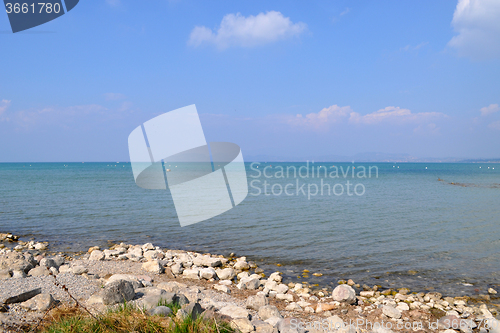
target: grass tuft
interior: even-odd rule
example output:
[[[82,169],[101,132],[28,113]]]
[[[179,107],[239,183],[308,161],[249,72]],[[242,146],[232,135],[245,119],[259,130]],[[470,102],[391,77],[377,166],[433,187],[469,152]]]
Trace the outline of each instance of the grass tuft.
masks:
[[[157,333],[161,332],[170,333],[236,333],[227,322],[217,321],[213,319],[209,320],[201,317],[194,320],[189,316],[183,319],[176,318],[175,314],[180,307],[176,304],[158,304],[168,306],[173,310],[173,314],[169,317],[151,316],[145,311],[123,302],[123,304],[100,315],[92,316],[78,307],[64,308],[58,308],[54,310],[48,315],[44,325],[38,328],[36,332],[45,333],[124,333]]]

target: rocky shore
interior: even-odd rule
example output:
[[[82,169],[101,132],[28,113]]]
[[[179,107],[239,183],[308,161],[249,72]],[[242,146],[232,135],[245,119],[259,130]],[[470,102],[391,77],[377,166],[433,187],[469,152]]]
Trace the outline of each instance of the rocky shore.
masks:
[[[276,333],[331,332],[347,333],[362,332],[483,332],[500,333],[500,323],[498,319],[497,292],[492,288],[480,300],[467,297],[444,297],[440,293],[411,291],[407,287],[396,290],[357,284],[353,280],[341,281],[333,290],[283,280],[279,270],[266,276],[263,270],[245,257],[225,256],[159,248],[150,243],[141,245],[117,244],[106,250],[91,246],[86,254],[70,256],[62,253],[50,253],[46,242],[20,242],[19,237],[9,234],[0,234],[0,332],[21,331],[37,322],[55,307],[79,304],[92,312],[101,312],[125,301],[145,310],[151,315],[169,315],[172,309],[158,304],[178,303],[181,307],[176,316],[217,316],[229,322],[232,327],[242,332]],[[12,246],[4,246],[7,241]]]

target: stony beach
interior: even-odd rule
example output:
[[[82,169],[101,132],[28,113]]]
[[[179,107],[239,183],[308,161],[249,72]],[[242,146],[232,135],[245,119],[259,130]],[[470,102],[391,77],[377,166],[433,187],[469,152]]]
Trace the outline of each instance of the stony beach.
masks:
[[[284,281],[279,269],[267,275],[253,262],[244,257],[218,255],[160,248],[150,243],[138,245],[116,244],[107,249],[91,246],[87,253],[72,255],[51,252],[48,243],[32,241],[24,242],[13,234],[0,234],[0,332],[12,332],[23,331],[39,322],[48,312],[57,307],[80,305],[93,313],[101,312],[125,301],[142,309],[151,315],[169,315],[170,308],[159,306],[160,302],[171,303],[175,302],[182,306],[176,316],[194,316],[217,317],[230,322],[231,327],[244,333],[254,332],[265,333],[341,332],[345,333],[364,332],[483,332],[500,333],[500,327],[497,291],[490,287],[488,294],[475,297],[449,297],[436,292],[413,291],[403,287],[398,289],[383,289],[379,286],[361,285],[352,280],[340,281],[334,289],[289,281]]]

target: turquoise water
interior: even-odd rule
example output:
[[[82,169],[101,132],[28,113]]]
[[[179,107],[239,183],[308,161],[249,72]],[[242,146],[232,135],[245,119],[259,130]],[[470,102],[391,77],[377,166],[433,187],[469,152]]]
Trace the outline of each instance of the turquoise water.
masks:
[[[135,185],[129,163],[0,163],[0,230],[22,235],[26,239],[49,240],[53,249],[71,251],[84,250],[93,245],[106,245],[108,241],[138,243],[152,242],[163,247],[188,249],[215,253],[245,255],[270,271],[278,269],[294,281],[305,267],[312,273],[323,273],[322,277],[309,276],[308,282],[330,285],[343,278],[353,278],[356,282],[398,287],[409,286],[417,290],[435,289],[450,294],[465,294],[484,293],[488,286],[500,284],[500,165],[484,163],[437,164],[429,163],[309,163],[310,178],[293,177],[293,173],[280,179],[275,176],[280,167],[305,171],[306,163],[260,163],[258,170],[266,169],[271,178],[257,177],[256,165],[247,164],[248,182],[255,181],[246,200],[235,208],[215,218],[184,228],[179,226],[174,207],[168,191],[142,189]],[[343,195],[328,194],[307,197],[307,186],[321,185],[321,180],[332,188],[336,184],[343,184]],[[350,169],[345,178],[339,170],[339,178],[316,177],[320,165],[346,169],[356,167],[354,178]],[[364,185],[363,195],[347,195],[345,182]],[[371,178],[358,178],[356,172],[370,166],[378,168],[378,177],[373,173]],[[258,187],[262,192],[265,179],[268,183],[268,194],[255,195]],[[271,194],[272,185],[275,194],[288,185],[288,195]],[[297,180],[304,190],[297,193]],[[315,178],[310,177],[314,166]],[[284,266],[277,268],[275,262]],[[358,185],[358,193],[363,187]]]

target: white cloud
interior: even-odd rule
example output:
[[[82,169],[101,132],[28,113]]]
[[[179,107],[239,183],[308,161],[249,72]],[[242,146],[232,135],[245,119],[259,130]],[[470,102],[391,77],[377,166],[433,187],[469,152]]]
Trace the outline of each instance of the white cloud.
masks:
[[[220,27],[216,31],[204,26],[196,26],[191,33],[188,44],[195,47],[205,44],[212,44],[221,49],[231,46],[250,47],[271,43],[279,40],[293,37],[299,35],[307,29],[307,25],[301,22],[293,23],[288,17],[284,17],[280,12],[274,11],[270,11],[266,13],[259,13],[258,15],[245,17],[239,13],[235,14],[228,14],[223,17]]]
[[[343,16],[349,13],[350,12],[350,8],[346,8],[343,12],[340,13],[340,16]]]
[[[425,121],[429,121],[434,118],[445,117],[447,116],[443,113],[433,112],[413,113],[408,109],[403,109],[399,107],[389,106],[375,112],[364,115],[354,112],[350,114],[349,120],[351,123],[374,124],[384,122],[411,123],[420,123]]]
[[[293,117],[286,117],[285,120],[288,124],[295,126],[318,128],[325,127],[331,124],[340,122],[345,119],[353,112],[350,106],[341,107],[337,105],[333,105],[323,109],[317,113],[310,113],[305,115],[299,114]]]
[[[440,130],[434,122],[438,119],[447,118],[448,116],[442,113],[436,112],[431,112],[413,113],[408,109],[404,109],[399,107],[389,106],[372,113],[364,115],[354,112],[350,106],[341,107],[337,105],[333,105],[316,113],[310,113],[305,115],[299,114],[295,116],[288,116],[284,117],[284,121],[290,125],[297,127],[301,127],[313,129],[326,129],[330,125],[340,123],[350,124],[373,125],[386,123],[399,125],[404,124],[420,125],[415,130],[418,132],[428,131],[426,132],[435,132]]]
[[[448,45],[456,49],[461,56],[466,56],[475,59],[500,58],[500,1],[496,0],[459,0],[454,13],[452,24],[458,35],[451,39]]]
[[[400,51],[414,51],[418,50],[424,46],[428,44],[428,42],[423,42],[415,46],[407,45],[405,47],[401,48],[400,47]]]
[[[7,109],[10,105],[11,101],[10,100],[6,100],[4,99],[0,101],[0,115],[2,115]]]
[[[500,121],[495,121],[497,122],[494,122],[488,125],[488,127],[493,129],[500,130]]]
[[[123,94],[119,93],[105,93],[104,96],[106,100],[119,100],[124,99],[127,97]]]
[[[489,106],[481,108],[480,111],[482,116],[486,116],[494,113],[499,111],[500,109],[499,105],[497,104],[490,104]]]

